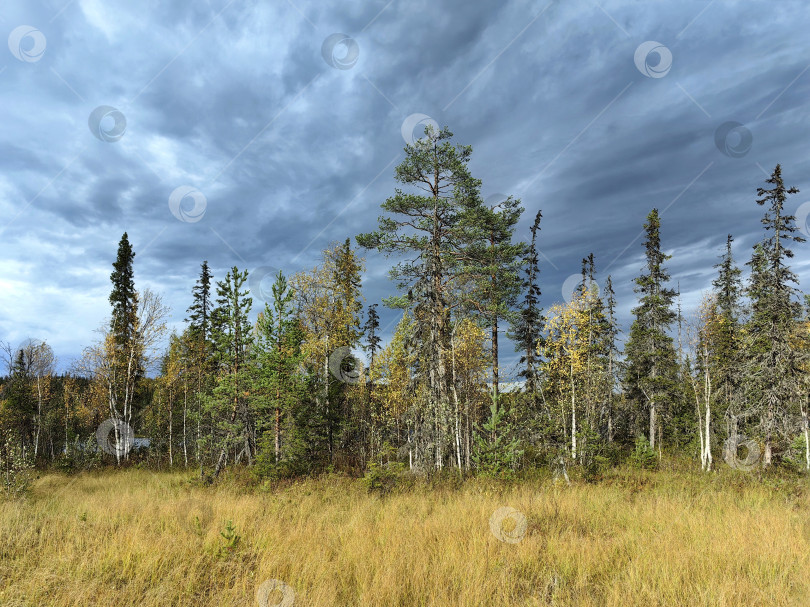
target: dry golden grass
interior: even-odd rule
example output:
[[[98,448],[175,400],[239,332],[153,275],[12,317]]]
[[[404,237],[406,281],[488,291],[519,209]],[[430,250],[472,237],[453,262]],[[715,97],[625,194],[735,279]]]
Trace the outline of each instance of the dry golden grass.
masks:
[[[368,494],[359,481],[334,477],[304,481],[269,491],[249,490],[231,483],[213,489],[194,486],[188,474],[127,470],[70,476],[43,474],[26,501],[0,503],[0,603],[4,606],[255,606],[258,586],[270,578],[284,581],[295,593],[294,606],[461,606],[554,605],[667,606],[810,605],[810,503],[799,482],[781,490],[746,479],[740,472],[728,470],[708,478],[677,471],[650,473],[617,472],[600,484],[555,485],[550,481],[528,481],[507,487],[478,479],[453,490],[420,488],[382,498]],[[514,544],[498,540],[490,528],[490,515],[504,505],[520,510],[528,520],[524,537]],[[241,539],[234,550],[222,552],[225,541],[220,535],[225,519],[231,519]],[[282,594],[273,590],[268,604],[281,604]]]

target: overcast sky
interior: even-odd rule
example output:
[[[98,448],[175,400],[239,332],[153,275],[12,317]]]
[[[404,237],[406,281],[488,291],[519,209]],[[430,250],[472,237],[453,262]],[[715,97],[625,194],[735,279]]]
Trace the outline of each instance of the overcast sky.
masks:
[[[210,0],[160,2],[153,0],[11,0],[0,7],[0,29],[9,42],[0,57],[0,337],[13,345],[30,338],[48,341],[64,370],[97,336],[95,331],[109,314],[110,273],[120,235],[126,230],[135,249],[135,286],[160,291],[173,310],[171,326],[180,331],[201,262],[207,259],[217,280],[234,264],[241,269],[280,268],[289,274],[316,265],[323,247],[375,228],[381,203],[395,191],[394,168],[404,157],[403,145],[430,121],[450,127],[458,143],[473,145],[472,173],[483,181],[483,197],[510,194],[521,199],[526,210],[517,237],[526,239],[536,210],[543,209],[541,273],[544,307],[563,299],[563,285],[592,251],[601,280],[612,274],[626,330],[634,300],[631,283],[643,264],[641,227],[652,206],[662,212],[662,240],[687,313],[710,284],[727,233],[735,235],[735,253],[741,266],[762,234],[755,190],[779,162],[787,183],[803,190],[787,204],[805,231],[809,202],[810,12],[805,1],[591,1],[374,0],[369,2]],[[364,291],[367,305],[394,293],[385,257],[368,251]],[[809,281],[810,243],[795,245],[795,271]],[[380,309],[388,338],[397,312]]]

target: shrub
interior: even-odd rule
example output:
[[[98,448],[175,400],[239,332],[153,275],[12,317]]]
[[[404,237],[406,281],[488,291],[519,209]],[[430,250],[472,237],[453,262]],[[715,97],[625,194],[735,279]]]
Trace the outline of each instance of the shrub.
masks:
[[[805,447],[805,439],[803,433],[795,437],[783,454],[782,461],[791,469],[800,472],[806,470]]]
[[[509,411],[505,406],[499,404],[499,399],[493,394],[491,395],[490,416],[482,425],[475,424],[477,431],[474,440],[472,459],[478,472],[484,475],[507,480],[513,478],[518,462],[523,455],[523,450]]]
[[[0,447],[0,474],[2,474],[2,496],[7,499],[12,499],[23,497],[29,488],[32,478],[33,463],[31,457],[12,434],[7,434]]]
[[[376,463],[371,463],[363,479],[363,483],[369,492],[384,496],[392,492],[394,489],[409,485],[411,480],[409,472],[405,464],[397,462],[390,462],[380,465]]]
[[[657,469],[659,464],[658,459],[654,450],[650,445],[649,441],[643,436],[638,436],[635,441],[635,448],[629,459],[631,465],[640,469],[653,470]]]
[[[54,467],[59,470],[67,473],[92,469],[97,468],[101,465],[102,459],[102,454],[98,447],[97,440],[93,434],[84,441],[76,437],[73,444],[69,445],[68,452],[60,455],[54,463]]]

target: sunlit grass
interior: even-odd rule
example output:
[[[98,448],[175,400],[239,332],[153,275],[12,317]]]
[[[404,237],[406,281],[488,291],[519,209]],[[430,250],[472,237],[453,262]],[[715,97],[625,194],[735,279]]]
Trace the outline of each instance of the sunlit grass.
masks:
[[[526,481],[509,487],[477,479],[456,489],[420,487],[384,498],[368,494],[359,481],[335,477],[301,481],[263,492],[228,483],[213,489],[190,484],[191,474],[131,470],[69,476],[46,474],[37,480],[28,500],[0,503],[0,605],[256,606],[256,590],[267,579],[283,580],[295,593],[295,606],[346,606],[655,605],[810,605],[810,503],[799,479],[778,488],[727,468],[709,476],[675,470],[652,473],[618,471],[598,484],[554,484],[551,480]],[[490,516],[506,505],[526,515],[526,533],[516,544],[499,541],[490,529]],[[230,551],[220,533],[230,519],[240,538]],[[516,528],[512,519],[502,526],[507,534]],[[269,604],[280,603],[282,594],[275,590]]]

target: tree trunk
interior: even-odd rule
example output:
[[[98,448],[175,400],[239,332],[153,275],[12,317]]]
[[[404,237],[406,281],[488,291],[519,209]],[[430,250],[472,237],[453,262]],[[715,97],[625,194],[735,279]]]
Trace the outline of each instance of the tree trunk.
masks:
[[[231,436],[230,429],[226,436],[224,444],[217,461],[214,472],[214,478],[217,478],[221,470],[225,463],[227,454],[227,443]],[[230,419],[230,425],[233,425],[237,415],[238,411],[238,407],[236,404],[233,408],[232,413]]]
[[[695,388],[694,392],[696,403],[697,426],[699,442],[700,452],[701,469],[705,471],[705,451],[703,429],[703,417],[701,411],[701,405],[698,392]],[[696,383],[693,379],[693,389]]]
[[[573,359],[570,366],[571,378],[571,395],[572,417],[571,416],[572,424],[571,428],[572,452],[572,459],[575,461],[577,457],[576,422],[575,390],[573,375]]]
[[[187,411],[188,389],[187,384],[184,388],[184,395],[183,418],[183,445],[184,463],[184,467],[188,467],[187,439]]]
[[[170,469],[173,465],[173,435],[172,431],[173,421],[173,414],[172,397],[170,392],[167,404],[168,406],[168,446]]]
[[[708,395],[706,398],[706,413],[704,446],[706,455],[706,470],[711,471],[713,461],[711,451],[711,435],[710,431],[711,425],[711,400]]]
[[[775,409],[773,396],[769,396],[766,420],[765,445],[763,460],[763,466],[768,468],[772,463],[772,446],[771,435],[773,423],[773,414]]]
[[[498,318],[496,313],[492,319],[491,337],[492,343],[492,361],[493,383],[493,388],[496,400],[499,394],[499,359],[498,336]],[[494,283],[495,277],[492,277]]]
[[[459,404],[457,392],[456,381],[455,352],[455,338],[454,331],[451,340],[452,364],[452,389],[454,400],[455,422],[455,442],[457,465],[460,472],[462,467],[461,458],[460,424],[460,417]]]
[[[806,469],[810,471],[810,430],[808,420],[808,412],[806,407],[803,407],[801,411],[802,416],[803,428],[803,432],[805,440],[805,451]]]

